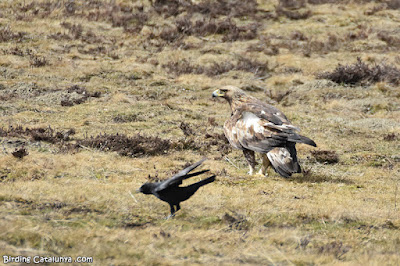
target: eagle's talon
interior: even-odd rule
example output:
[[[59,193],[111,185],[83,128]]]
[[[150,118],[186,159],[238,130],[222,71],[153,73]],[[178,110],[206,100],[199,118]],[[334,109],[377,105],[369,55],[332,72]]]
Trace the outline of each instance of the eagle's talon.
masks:
[[[260,175],[264,177],[268,177],[268,174],[266,170],[263,171],[263,169],[260,169],[257,174],[258,175]]]
[[[255,171],[253,170],[256,170],[252,167],[248,167],[250,168],[248,172],[246,173],[249,175],[253,175]]]

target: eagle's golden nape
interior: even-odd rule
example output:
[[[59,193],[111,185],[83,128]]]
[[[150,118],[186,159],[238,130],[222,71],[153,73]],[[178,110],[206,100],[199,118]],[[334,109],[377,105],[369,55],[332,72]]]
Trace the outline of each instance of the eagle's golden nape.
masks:
[[[256,160],[255,157],[255,152],[260,153],[262,162],[259,174],[266,175],[268,167],[271,166],[279,174],[284,177],[289,177],[294,173],[298,173],[302,171],[297,159],[296,143],[302,143],[317,147],[314,141],[304,136],[298,134],[299,129],[291,124],[285,115],[279,110],[273,106],[267,104],[247,94],[239,88],[232,86],[226,86],[213,92],[212,97],[221,97],[227,100],[231,108],[231,116],[224,124],[224,133],[230,143],[234,148],[242,150],[247,162],[249,166],[249,174],[255,173]]]

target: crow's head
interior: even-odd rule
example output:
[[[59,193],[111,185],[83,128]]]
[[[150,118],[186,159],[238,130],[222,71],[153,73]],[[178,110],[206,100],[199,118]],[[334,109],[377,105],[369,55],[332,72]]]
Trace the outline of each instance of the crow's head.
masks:
[[[155,184],[151,183],[146,183],[144,184],[139,188],[138,192],[140,192],[144,194],[152,194],[153,186]]]

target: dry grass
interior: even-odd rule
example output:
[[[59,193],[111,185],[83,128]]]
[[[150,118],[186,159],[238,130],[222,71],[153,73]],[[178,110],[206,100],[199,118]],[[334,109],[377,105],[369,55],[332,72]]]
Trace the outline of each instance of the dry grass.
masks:
[[[0,245],[1,255],[92,256],[96,265],[162,264],[285,265],[325,264],[396,265],[400,263],[399,158],[400,114],[398,72],[400,66],[398,28],[400,13],[396,0],[379,2],[318,0],[298,1],[93,1],[20,1],[0,1],[0,213]],[[251,94],[280,108],[303,133],[317,142],[318,149],[298,144],[298,153],[304,173],[285,180],[271,171],[269,177],[247,176],[247,166],[241,153],[231,148],[224,137],[222,125],[229,116],[229,107],[224,101],[210,99],[213,89],[228,84],[239,86]],[[204,156],[209,157],[204,166],[217,176],[216,182],[199,190],[197,194],[184,203],[174,219],[163,220],[168,213],[168,205],[151,197],[131,193],[146,181],[166,178]],[[330,80],[317,78],[322,73]]]

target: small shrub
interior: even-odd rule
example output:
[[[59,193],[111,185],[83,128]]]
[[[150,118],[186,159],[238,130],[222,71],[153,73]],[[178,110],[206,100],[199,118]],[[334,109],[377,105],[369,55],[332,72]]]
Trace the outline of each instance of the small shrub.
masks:
[[[382,138],[386,141],[394,141],[398,139],[399,138],[397,134],[393,133],[390,133],[386,135]]]
[[[383,41],[390,47],[400,47],[400,38],[396,36],[391,35],[387,32],[386,31],[382,31],[377,34],[377,36],[378,38]]]
[[[321,163],[330,164],[334,164],[339,162],[339,157],[335,151],[323,150],[314,150],[310,152],[316,160]]]
[[[194,131],[193,130],[188,123],[182,122],[181,123],[179,127],[181,129],[185,136],[189,136],[194,135]]]
[[[305,19],[309,18],[312,14],[312,10],[305,8],[305,1],[303,0],[279,0],[278,4],[275,11],[278,16],[285,16],[290,19],[295,20]]]
[[[248,72],[250,72],[257,76],[262,76],[266,74],[269,70],[268,65],[268,63],[264,63],[259,61],[243,57],[240,57],[238,62],[234,69],[237,70]]]
[[[176,27],[168,27],[170,26],[162,28],[162,29],[158,36],[160,38],[168,43],[173,43],[183,38],[183,35],[178,31]]]
[[[342,259],[344,255],[350,251],[350,246],[345,245],[341,242],[343,241],[334,241],[327,244],[323,245],[319,247],[318,252],[321,254],[332,254],[335,258],[340,259]]]
[[[228,226],[230,230],[248,230],[250,226],[248,221],[244,215],[239,214],[235,212],[232,212],[232,214],[226,213],[223,215],[222,219]]]
[[[400,9],[400,1],[396,0],[387,0],[389,1],[385,1],[386,5],[387,5],[387,9],[392,9],[396,10]]]
[[[158,137],[148,136],[144,136],[139,134],[129,137],[123,134],[101,134],[94,137],[87,138],[77,141],[77,145],[86,147],[93,148],[103,151],[114,151],[123,156],[135,157],[150,156],[165,154],[169,150],[171,146],[171,142],[169,140],[165,140]]]
[[[61,106],[72,106],[76,105],[81,104],[87,101],[89,97],[99,98],[101,96],[101,92],[98,92],[90,93],[83,87],[81,87],[77,85],[70,86],[72,87],[67,88],[68,95],[62,100],[61,101]],[[71,97],[72,93],[75,93],[79,95],[79,97]]]
[[[42,67],[49,64],[48,63],[48,62],[46,58],[47,57],[35,55],[31,55],[30,58],[30,66],[35,67]]]
[[[7,50],[3,50],[3,51],[5,54],[9,54],[23,57],[25,54],[25,53],[22,49],[17,46],[14,47]]]
[[[196,74],[200,74],[204,73],[204,69],[201,67],[195,66],[188,61],[190,60],[184,59],[183,60],[167,62],[169,63],[162,65],[163,68],[167,69],[168,72],[176,75],[189,74],[193,73]]]
[[[72,36],[73,39],[80,39],[82,35],[83,31],[83,26],[80,24],[72,24],[68,22],[62,22],[61,25],[64,28],[68,30],[68,34]]]
[[[16,150],[13,152],[12,151],[12,155],[17,158],[21,159],[29,154],[29,152],[25,149],[27,148],[22,147],[18,149],[14,149]]]
[[[137,114],[135,114],[123,115],[120,114],[114,117],[113,118],[113,122],[118,123],[136,122],[139,121],[145,121],[145,119],[139,115]]]
[[[292,40],[302,41],[306,41],[309,39],[304,35],[305,34],[299,31],[294,31],[290,34],[292,35],[290,36]]]
[[[365,63],[359,58],[357,58],[357,62],[355,64],[342,66],[344,65],[339,64],[334,71],[330,72],[324,72],[316,75],[319,78],[328,79],[340,84],[366,84],[379,82],[384,81],[397,85],[400,83],[400,70],[393,66],[388,65],[383,63],[381,64],[376,64],[371,66]]]
[[[339,1],[335,0],[309,0],[307,1],[309,4],[318,5],[326,4],[330,3],[328,4],[340,3]]]
[[[166,69],[168,72],[176,75],[189,74],[204,74],[208,76],[216,76],[234,70],[250,72],[258,76],[264,75],[269,71],[268,64],[254,60],[242,57],[239,57],[236,64],[229,62],[213,62],[211,66],[207,67],[195,65],[190,63],[187,59],[176,61],[172,61],[161,66]]]
[[[12,40],[14,40],[21,41],[26,34],[22,32],[14,33],[9,26],[4,26],[6,27],[0,27],[0,42],[8,42]]]
[[[24,128],[21,126],[17,126],[15,127],[11,126],[7,129],[0,128],[0,137],[22,137],[26,136],[30,137],[34,141],[43,141],[48,142],[53,144],[61,142],[70,140],[70,136],[75,134],[75,129],[70,129],[66,131],[56,131],[52,128],[50,126],[46,128],[41,127],[37,128],[27,128],[29,127]]]

